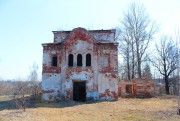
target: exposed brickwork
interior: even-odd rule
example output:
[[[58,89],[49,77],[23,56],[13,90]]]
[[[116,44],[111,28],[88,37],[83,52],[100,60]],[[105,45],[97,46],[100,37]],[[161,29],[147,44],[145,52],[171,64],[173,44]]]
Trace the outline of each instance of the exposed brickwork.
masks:
[[[118,43],[114,41],[115,34],[115,30],[96,30],[88,31],[83,28],[76,28],[71,31],[53,31],[54,37],[54,43],[48,43],[42,44],[43,48],[43,70],[42,76],[43,100],[50,100],[59,101],[63,96],[65,100],[73,100],[73,94],[74,92],[73,87],[73,83],[76,81],[80,82],[85,80],[86,84],[85,86],[86,90],[86,99],[92,98],[99,100],[117,100],[118,90],[118,68],[117,49]],[[82,66],[77,66],[77,57],[78,53],[82,55]],[[91,62],[91,66],[86,66],[86,57],[87,53],[91,55],[91,60],[87,60]],[[73,56],[73,66],[69,67],[68,63],[70,54],[74,55]],[[57,67],[52,66],[52,58],[57,56]],[[103,60],[105,56],[107,60]]]
[[[125,96],[123,97],[130,96],[139,96],[146,97],[153,96],[155,95],[156,87],[155,81],[146,79],[135,79],[130,81],[124,82],[119,82],[118,87],[119,96]],[[129,87],[131,92],[126,92],[128,91],[127,87],[128,89]]]

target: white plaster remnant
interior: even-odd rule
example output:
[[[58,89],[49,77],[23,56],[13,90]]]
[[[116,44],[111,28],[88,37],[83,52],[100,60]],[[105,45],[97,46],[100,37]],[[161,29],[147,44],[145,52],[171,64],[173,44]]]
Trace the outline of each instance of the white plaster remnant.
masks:
[[[56,74],[46,73],[44,74],[43,75],[43,81],[42,86],[43,90],[53,91],[51,92],[53,93],[49,93],[54,97],[59,93],[56,91],[60,90],[60,86],[61,82],[60,83],[61,78],[60,80],[60,74]],[[47,93],[41,97],[45,100],[49,100],[49,94]]]
[[[43,53],[43,64],[48,64],[50,61],[51,60],[50,55],[49,53]]]
[[[85,72],[81,72],[77,74],[75,73],[74,73],[70,76],[71,80],[87,80],[88,79],[87,74],[89,73]]]
[[[77,50],[78,51],[87,50],[87,49],[92,47],[92,44],[90,44],[86,42],[79,40],[77,40],[77,42],[74,46],[76,51]]]
[[[91,33],[89,34],[95,38],[95,39],[100,41],[103,40],[111,42],[115,41],[114,40],[114,33],[106,34],[108,33]]]

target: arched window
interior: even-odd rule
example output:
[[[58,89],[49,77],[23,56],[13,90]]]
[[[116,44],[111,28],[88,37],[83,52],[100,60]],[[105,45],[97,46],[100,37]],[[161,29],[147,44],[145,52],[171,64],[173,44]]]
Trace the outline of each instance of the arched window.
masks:
[[[77,66],[82,66],[82,56],[83,55],[79,54],[77,56]]]
[[[91,54],[88,53],[86,56],[86,66],[91,66]]]
[[[73,65],[73,54],[69,54],[68,63],[69,67],[72,67]]]

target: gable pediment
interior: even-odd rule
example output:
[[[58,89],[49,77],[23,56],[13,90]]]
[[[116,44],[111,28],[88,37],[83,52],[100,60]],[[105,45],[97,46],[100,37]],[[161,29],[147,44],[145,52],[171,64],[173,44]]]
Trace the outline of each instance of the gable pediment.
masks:
[[[76,28],[72,30],[69,34],[64,41],[64,44],[68,45],[74,43],[76,41],[80,41],[78,40],[84,41],[88,43],[94,43],[95,41],[95,39],[91,36],[89,34],[87,30],[83,28]]]

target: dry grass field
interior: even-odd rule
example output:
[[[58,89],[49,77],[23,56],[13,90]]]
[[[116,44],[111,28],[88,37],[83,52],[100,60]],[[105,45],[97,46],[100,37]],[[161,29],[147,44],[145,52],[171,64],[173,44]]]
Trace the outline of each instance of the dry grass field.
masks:
[[[1,97],[0,100],[0,121],[180,121],[180,116],[177,115],[177,101],[178,97],[176,96],[160,96],[162,97],[144,99],[132,98],[131,99],[125,98],[119,98],[119,100],[110,102],[108,101],[98,101],[76,102],[72,102],[74,101],[66,102],[63,101],[59,103],[38,103],[31,107],[30,107],[24,112],[11,107],[7,107],[11,105],[11,103],[7,97]]]

